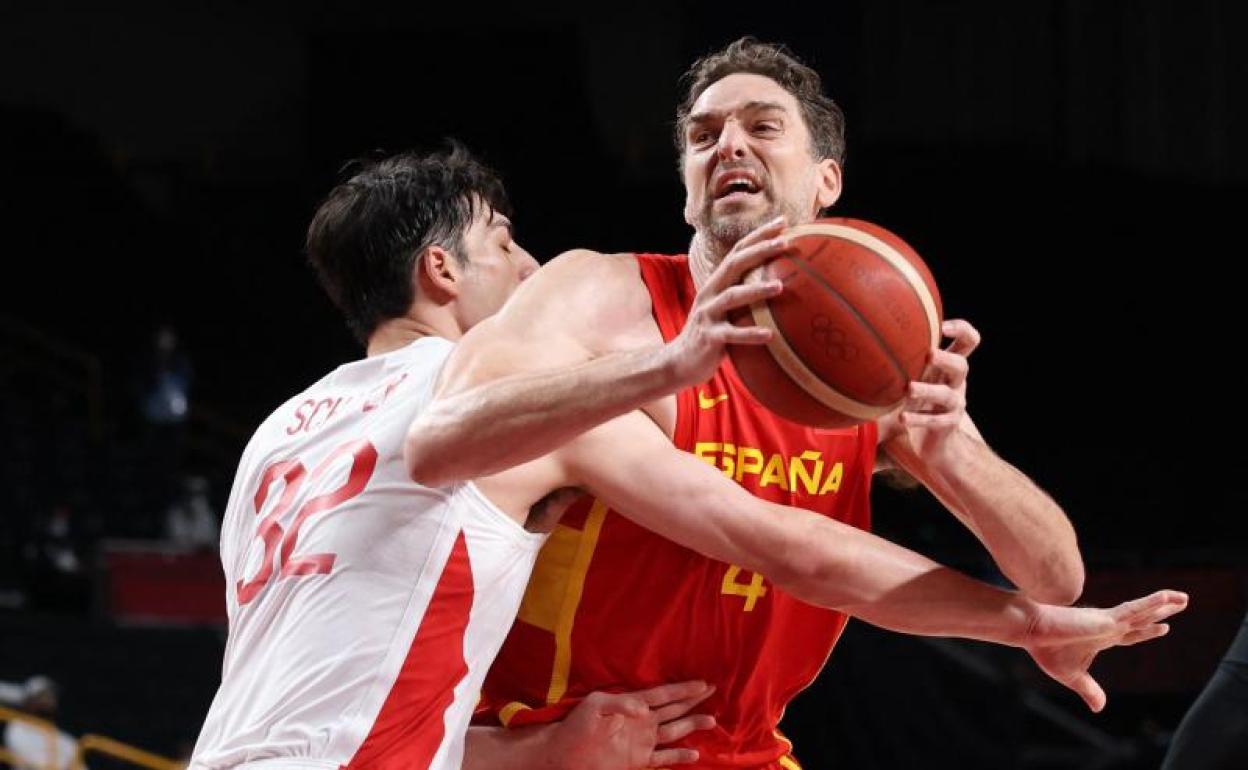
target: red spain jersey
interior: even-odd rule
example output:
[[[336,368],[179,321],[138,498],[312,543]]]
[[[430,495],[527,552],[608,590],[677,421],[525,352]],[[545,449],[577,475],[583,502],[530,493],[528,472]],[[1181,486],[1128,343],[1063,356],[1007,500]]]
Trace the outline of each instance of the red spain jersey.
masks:
[[[816,678],[848,621],[844,614],[807,605],[777,589],[761,575],[705,557],[638,526],[588,496],[577,502],[566,514],[542,550],[516,622],[485,682],[478,720],[517,726],[560,719],[583,696],[595,690],[623,691],[700,678],[719,688],[703,707],[717,718],[717,728],[692,734],[682,743],[700,752],[699,767],[796,768],[789,743],[776,731],[787,703]],[[717,468],[759,498],[811,510],[861,528],[870,528],[869,491],[876,446],[875,424],[837,430],[817,430],[783,420],[754,402],[726,358],[709,383],[679,392],[674,444]],[[684,323],[696,292],[685,256],[638,255],[642,276],[651,294],[654,314],[665,341],[677,336]]]

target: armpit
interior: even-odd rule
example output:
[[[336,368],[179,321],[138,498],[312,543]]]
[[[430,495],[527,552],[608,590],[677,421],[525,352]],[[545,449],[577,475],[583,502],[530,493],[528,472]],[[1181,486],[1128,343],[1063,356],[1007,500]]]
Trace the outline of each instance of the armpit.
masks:
[[[531,507],[524,526],[527,531],[541,533],[551,532],[571,504],[584,494],[582,490],[571,487],[564,487],[551,492],[538,501]]]

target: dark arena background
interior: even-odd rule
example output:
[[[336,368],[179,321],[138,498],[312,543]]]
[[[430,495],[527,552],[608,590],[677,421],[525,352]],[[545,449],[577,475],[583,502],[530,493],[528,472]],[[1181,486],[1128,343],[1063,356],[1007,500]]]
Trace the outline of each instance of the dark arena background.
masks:
[[[460,139],[503,174],[517,211],[517,239],[542,261],[572,247],[682,252],[689,241],[671,131],[680,75],[695,58],[744,34],[785,43],[820,73],[849,118],[845,192],[834,213],[875,221],[906,237],[933,267],[949,316],[971,319],[985,339],[973,357],[968,408],[993,446],[1055,496],[1075,523],[1089,571],[1083,602],[1104,605],[1167,586],[1191,592],[1191,605],[1163,641],[1104,654],[1093,668],[1110,697],[1099,716],[1041,675],[1021,650],[899,636],[854,621],[818,680],[790,706],[782,725],[805,768],[1156,769],[1178,722],[1215,669],[1245,614],[1247,545],[1244,429],[1242,231],[1248,188],[1248,6],[1238,2],[858,0],[795,5],[673,2],[586,10],[581,3],[440,4],[5,1],[0,7],[0,255],[0,693],[1,721],[18,721],[32,692],[55,692],[54,723],[80,745],[89,767],[167,767],[187,757],[219,679],[226,632],[216,534],[242,444],[269,410],[337,365],[362,355],[306,267],[301,241],[311,214],[348,159]],[[875,519],[880,533],[986,580],[1002,581],[974,539],[928,495],[876,486]]]

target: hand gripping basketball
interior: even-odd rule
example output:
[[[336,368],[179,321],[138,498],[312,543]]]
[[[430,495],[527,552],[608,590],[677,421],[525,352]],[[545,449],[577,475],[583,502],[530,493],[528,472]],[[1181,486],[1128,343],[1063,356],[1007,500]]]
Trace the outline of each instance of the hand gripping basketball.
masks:
[[[905,401],[894,414],[897,421],[907,433],[911,446],[930,463],[936,462],[946,455],[950,438],[956,434],[966,415],[969,357],[982,340],[979,332],[968,321],[958,319],[943,321],[942,334],[953,339],[950,345],[943,349],[935,347],[931,350],[931,360],[921,378],[910,383]],[[972,426],[972,434],[979,436]]]
[[[779,295],[783,287],[779,280],[766,280],[742,284],[743,277],[757,267],[786,253],[789,247],[788,241],[782,235],[785,220],[779,217],[754,230],[738,241],[713,272],[697,294],[685,326],[668,347],[680,383],[685,386],[701,384],[713,375],[729,345],[757,346],[767,344],[773,332],[765,328],[734,326],[729,317],[732,312]]]

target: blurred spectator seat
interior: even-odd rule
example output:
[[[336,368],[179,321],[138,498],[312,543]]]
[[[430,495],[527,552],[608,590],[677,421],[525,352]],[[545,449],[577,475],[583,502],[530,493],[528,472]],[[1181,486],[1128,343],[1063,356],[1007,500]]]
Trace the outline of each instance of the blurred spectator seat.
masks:
[[[109,615],[120,623],[224,624],[226,620],[225,594],[226,588],[218,555],[213,551],[152,542],[107,540],[102,543],[101,562],[105,580],[105,604]]]

